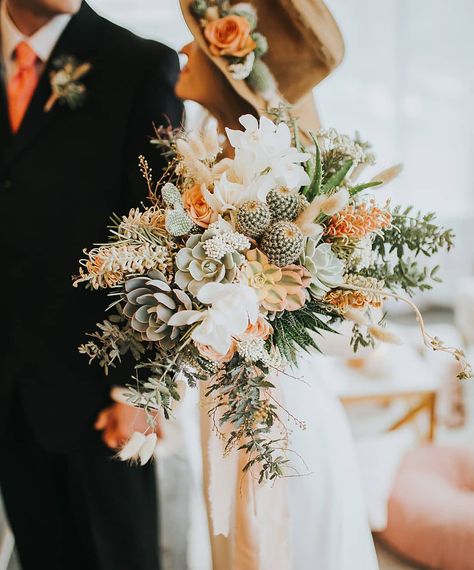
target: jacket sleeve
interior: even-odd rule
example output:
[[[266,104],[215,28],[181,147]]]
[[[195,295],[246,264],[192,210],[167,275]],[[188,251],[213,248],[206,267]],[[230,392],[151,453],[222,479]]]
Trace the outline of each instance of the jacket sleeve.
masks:
[[[137,90],[131,116],[128,132],[128,139],[126,151],[127,185],[127,192],[125,210],[137,206],[147,198],[147,187],[138,167],[138,155],[144,155],[152,169],[154,181],[158,181],[167,162],[150,142],[154,134],[154,125],[158,126],[171,124],[175,128],[181,126],[183,120],[184,110],[183,103],[175,96],[174,89],[179,73],[179,61],[176,52],[165,46],[152,41],[144,41],[146,63],[144,70],[143,79]]]
[[[137,85],[135,97],[130,115],[130,120],[127,131],[127,141],[124,160],[124,190],[122,212],[126,213],[130,208],[139,207],[141,203],[146,201],[147,193],[147,185],[139,171],[138,156],[144,154],[153,172],[153,178],[157,182],[167,162],[150,142],[154,134],[153,125],[170,125],[177,127],[181,126],[184,110],[183,103],[174,95],[174,88],[179,72],[179,61],[176,52],[158,43],[144,40],[142,57],[145,62],[142,82]],[[118,365],[111,369],[107,378],[108,384],[112,386],[122,386],[135,383],[132,378],[135,374],[134,367],[136,363],[130,354],[126,354]],[[147,373],[141,370],[141,377]]]

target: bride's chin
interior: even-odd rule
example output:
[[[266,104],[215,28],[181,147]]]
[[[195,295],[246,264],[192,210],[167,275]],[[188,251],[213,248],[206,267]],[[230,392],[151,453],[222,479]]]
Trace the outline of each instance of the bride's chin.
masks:
[[[175,86],[175,93],[177,97],[183,100],[188,99],[189,95],[188,91],[189,91],[183,83],[184,83],[180,77],[177,82]]]

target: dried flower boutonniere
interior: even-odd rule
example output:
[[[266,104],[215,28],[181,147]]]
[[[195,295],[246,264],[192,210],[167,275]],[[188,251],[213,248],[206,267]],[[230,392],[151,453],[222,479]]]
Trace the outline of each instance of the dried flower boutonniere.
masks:
[[[57,59],[53,64],[54,69],[50,72],[50,81],[52,92],[44,108],[45,112],[49,112],[53,107],[57,101],[68,106],[72,109],[77,109],[83,104],[86,94],[86,89],[84,84],[80,80],[91,68],[91,64],[86,62],[80,64],[74,56],[64,56]]]

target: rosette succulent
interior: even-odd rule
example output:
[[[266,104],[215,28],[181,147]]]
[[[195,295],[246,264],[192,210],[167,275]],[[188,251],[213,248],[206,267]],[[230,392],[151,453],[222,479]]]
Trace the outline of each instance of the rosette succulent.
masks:
[[[270,263],[265,255],[260,250],[252,250],[247,253],[248,262],[245,272],[249,286],[256,291],[262,306],[269,311],[278,312],[285,310],[292,311],[301,308],[307,300],[307,288],[310,282],[310,274],[304,267],[294,265],[282,268]]]
[[[189,237],[184,248],[179,251],[176,257],[176,263],[178,270],[175,275],[175,282],[182,290],[186,290],[196,297],[201,287],[208,283],[216,282],[219,283],[231,283],[235,279],[238,269],[241,264],[242,260],[241,254],[236,251],[224,254],[219,260],[211,256],[206,252],[205,243],[216,237],[216,233],[210,229],[201,234],[194,234]]]
[[[321,298],[329,291],[343,284],[345,267],[344,262],[336,256],[332,250],[331,245],[327,243],[318,244],[315,240],[308,238],[301,258],[301,262],[311,275],[311,282],[310,289],[316,297]]]
[[[146,275],[129,279],[125,284],[125,304],[123,312],[130,321],[131,326],[141,337],[143,341],[157,342],[165,349],[170,349],[174,347],[180,335],[180,326],[169,325],[170,318],[181,311],[192,309],[192,302],[188,295],[183,291],[177,288],[173,288],[167,283],[166,278],[161,272],[154,270]]]

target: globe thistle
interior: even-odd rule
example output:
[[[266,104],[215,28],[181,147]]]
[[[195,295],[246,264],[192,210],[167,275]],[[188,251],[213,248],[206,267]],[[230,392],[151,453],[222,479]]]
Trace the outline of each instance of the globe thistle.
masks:
[[[280,267],[284,267],[295,262],[303,251],[304,243],[304,237],[299,228],[294,223],[287,221],[280,221],[271,225],[265,233],[260,243],[260,248],[267,256],[270,262]]]
[[[241,2],[231,7],[230,14],[242,17],[246,19],[249,23],[252,31],[256,29],[258,22],[257,12],[255,8],[249,3],[245,2]]]
[[[238,231],[252,238],[258,238],[265,232],[271,221],[271,212],[268,205],[259,201],[247,201],[240,206],[237,212],[237,227]]]
[[[246,80],[250,88],[256,92],[261,94],[263,98],[268,100],[272,98],[276,92],[277,88],[275,79],[267,65],[258,57],[255,61],[252,71]]]
[[[205,0],[194,0],[191,6],[191,9],[194,14],[197,18],[204,18],[207,10],[208,8],[208,2]]]
[[[259,58],[263,57],[267,53],[268,49],[268,41],[266,37],[262,34],[258,32],[254,32],[252,35],[252,39],[253,39],[256,45],[254,52],[256,57]]]
[[[173,288],[168,284],[164,274],[154,269],[146,275],[129,279],[125,284],[125,305],[123,311],[124,315],[129,319],[132,329],[139,333],[143,341],[157,342],[165,349],[170,349],[174,347],[181,333],[180,327],[168,325],[169,319],[179,311],[192,309],[192,302],[188,295],[178,288]]]
[[[270,210],[272,221],[294,221],[297,217],[301,210],[302,206],[299,194],[291,191],[285,187],[280,187],[269,192],[267,196],[267,204]]]

